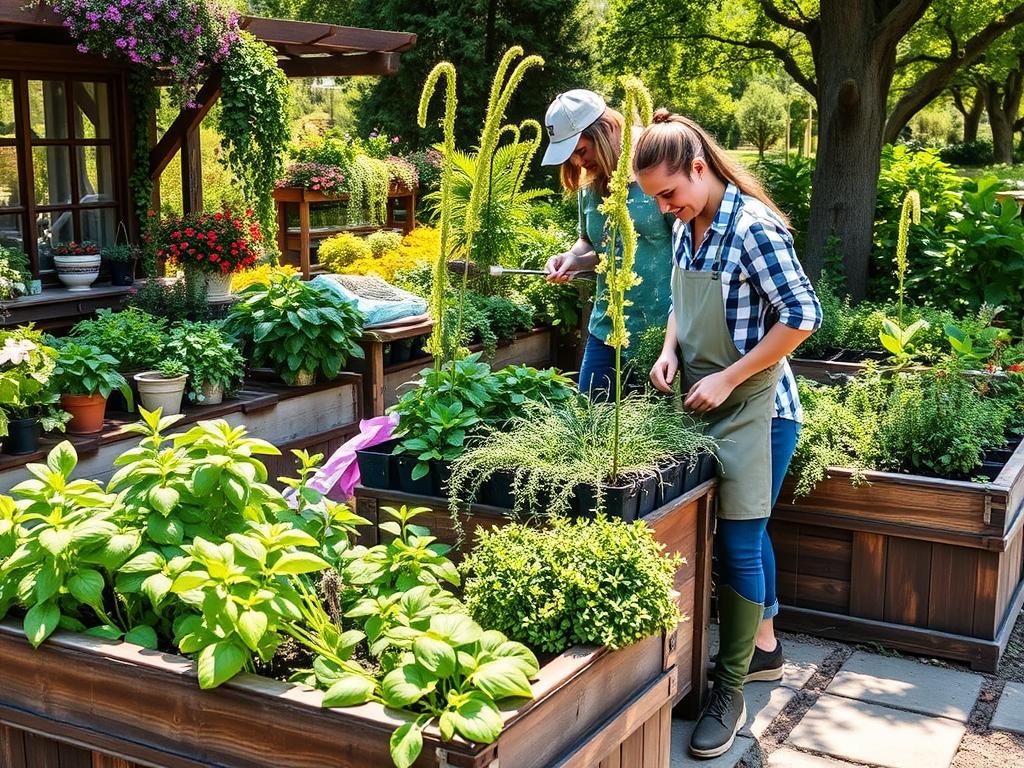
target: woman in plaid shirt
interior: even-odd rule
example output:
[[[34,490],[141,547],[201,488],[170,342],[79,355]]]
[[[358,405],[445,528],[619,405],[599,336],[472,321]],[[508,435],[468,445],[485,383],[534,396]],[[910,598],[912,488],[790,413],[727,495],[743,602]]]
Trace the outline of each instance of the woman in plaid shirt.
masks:
[[[718,596],[721,644],[715,672],[716,685],[691,739],[690,752],[698,757],[714,757],[727,751],[746,718],[742,687],[748,680],[776,680],[782,677],[783,655],[771,621],[777,610],[774,555],[765,526],[797,442],[801,412],[796,384],[785,357],[821,325],[821,306],[795,254],[787,220],[749,172],[733,162],[705,131],[689,119],[660,109],[637,143],[633,163],[639,185],[667,213],[674,215],[672,301],[662,353],[649,374],[656,388],[669,393],[677,373],[681,372],[685,407],[705,423],[706,431],[719,439],[719,505],[715,539],[721,578]]]

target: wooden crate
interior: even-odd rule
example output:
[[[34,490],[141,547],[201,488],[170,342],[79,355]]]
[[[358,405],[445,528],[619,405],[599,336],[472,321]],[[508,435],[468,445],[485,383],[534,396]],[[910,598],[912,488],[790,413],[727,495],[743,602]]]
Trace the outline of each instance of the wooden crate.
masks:
[[[1024,446],[1022,442],[993,482],[983,484],[880,472],[865,472],[866,483],[854,487],[850,470],[836,468],[811,494],[792,503],[794,482],[787,479],[769,525],[776,552],[781,610],[777,623],[781,628],[858,642],[875,642],[904,650],[970,662],[973,669],[994,672],[1024,600]]]
[[[0,655],[4,660],[0,708],[0,764],[5,768],[224,768],[385,768],[391,764],[387,746],[391,733],[405,720],[375,703],[347,709],[321,709],[322,692],[253,675],[241,675],[212,692],[198,689],[194,664],[181,657],[69,633],[58,633],[36,650],[27,643],[17,622],[0,622]],[[502,713],[507,725],[496,743],[477,747],[462,741],[443,743],[435,727],[427,730],[417,768],[516,768],[629,766],[633,768],[669,768],[670,708],[675,686],[675,653],[664,636],[656,636],[619,651],[576,646],[546,663],[533,687],[536,699]]]
[[[707,628],[710,608],[712,535],[717,482],[713,480],[702,484],[642,518],[653,531],[655,538],[665,546],[666,551],[683,555],[687,562],[676,572],[675,583],[680,611],[687,617],[679,626],[674,638],[679,654],[677,669],[678,679],[674,702],[679,704],[681,714],[693,718],[698,714],[706,692],[708,651]],[[423,507],[430,510],[417,520],[442,542],[456,546],[451,555],[458,561],[472,547],[477,528],[488,530],[507,523],[511,519],[507,510],[480,504],[471,505],[463,510],[464,537],[460,540],[452,519],[447,499],[358,486],[355,492],[357,513],[370,520],[372,525],[361,528],[361,543],[372,545],[379,542],[377,524],[385,519],[380,511],[380,507]]]

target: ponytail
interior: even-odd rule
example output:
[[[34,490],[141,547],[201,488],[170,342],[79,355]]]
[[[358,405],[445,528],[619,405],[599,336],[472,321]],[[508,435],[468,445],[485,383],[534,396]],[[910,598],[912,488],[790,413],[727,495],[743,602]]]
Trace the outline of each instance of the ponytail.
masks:
[[[788,229],[790,222],[788,216],[782,212],[772,200],[756,177],[744,167],[730,158],[711,136],[695,122],[688,118],[661,108],[654,113],[652,124],[646,128],[636,144],[633,154],[633,169],[636,174],[665,164],[669,173],[683,173],[689,177],[694,159],[702,158],[713,173],[721,180],[732,183],[744,194],[758,199],[774,212]]]

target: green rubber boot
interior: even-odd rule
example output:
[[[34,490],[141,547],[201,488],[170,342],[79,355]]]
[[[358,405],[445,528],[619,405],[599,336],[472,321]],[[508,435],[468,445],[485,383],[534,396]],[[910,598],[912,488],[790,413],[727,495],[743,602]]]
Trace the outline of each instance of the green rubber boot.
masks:
[[[747,720],[742,688],[754,650],[756,633],[763,615],[764,605],[745,599],[729,586],[723,586],[718,595],[720,645],[715,684],[691,737],[689,750],[692,755],[699,758],[713,758],[725,753],[731,748],[737,733]]]

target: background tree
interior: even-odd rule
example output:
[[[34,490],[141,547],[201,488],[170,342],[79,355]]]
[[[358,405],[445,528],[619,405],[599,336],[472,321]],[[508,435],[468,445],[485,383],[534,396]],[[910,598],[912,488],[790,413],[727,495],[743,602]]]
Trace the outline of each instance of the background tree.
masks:
[[[779,141],[788,127],[787,115],[788,105],[786,97],[774,87],[762,82],[754,81],[748,87],[737,104],[736,117],[742,137],[753,144],[758,150],[760,159],[763,159],[765,151]]]
[[[946,89],[956,73],[976,61],[1001,35],[1024,22],[1024,2],[1005,0],[723,0],[715,10],[702,0],[613,0],[602,33],[602,51],[619,57],[619,67],[650,57],[676,56],[675,76],[686,80],[691,62],[708,50],[733,50],[745,64],[770,57],[781,63],[787,73],[815,98],[820,119],[805,265],[813,276],[819,274],[829,248],[840,248],[848,283],[855,300],[866,293],[881,146],[895,139],[914,115]],[[914,36],[929,43],[898,57]],[[905,82],[897,92],[891,89],[898,70]],[[689,55],[678,56],[679,46],[685,46]]]

